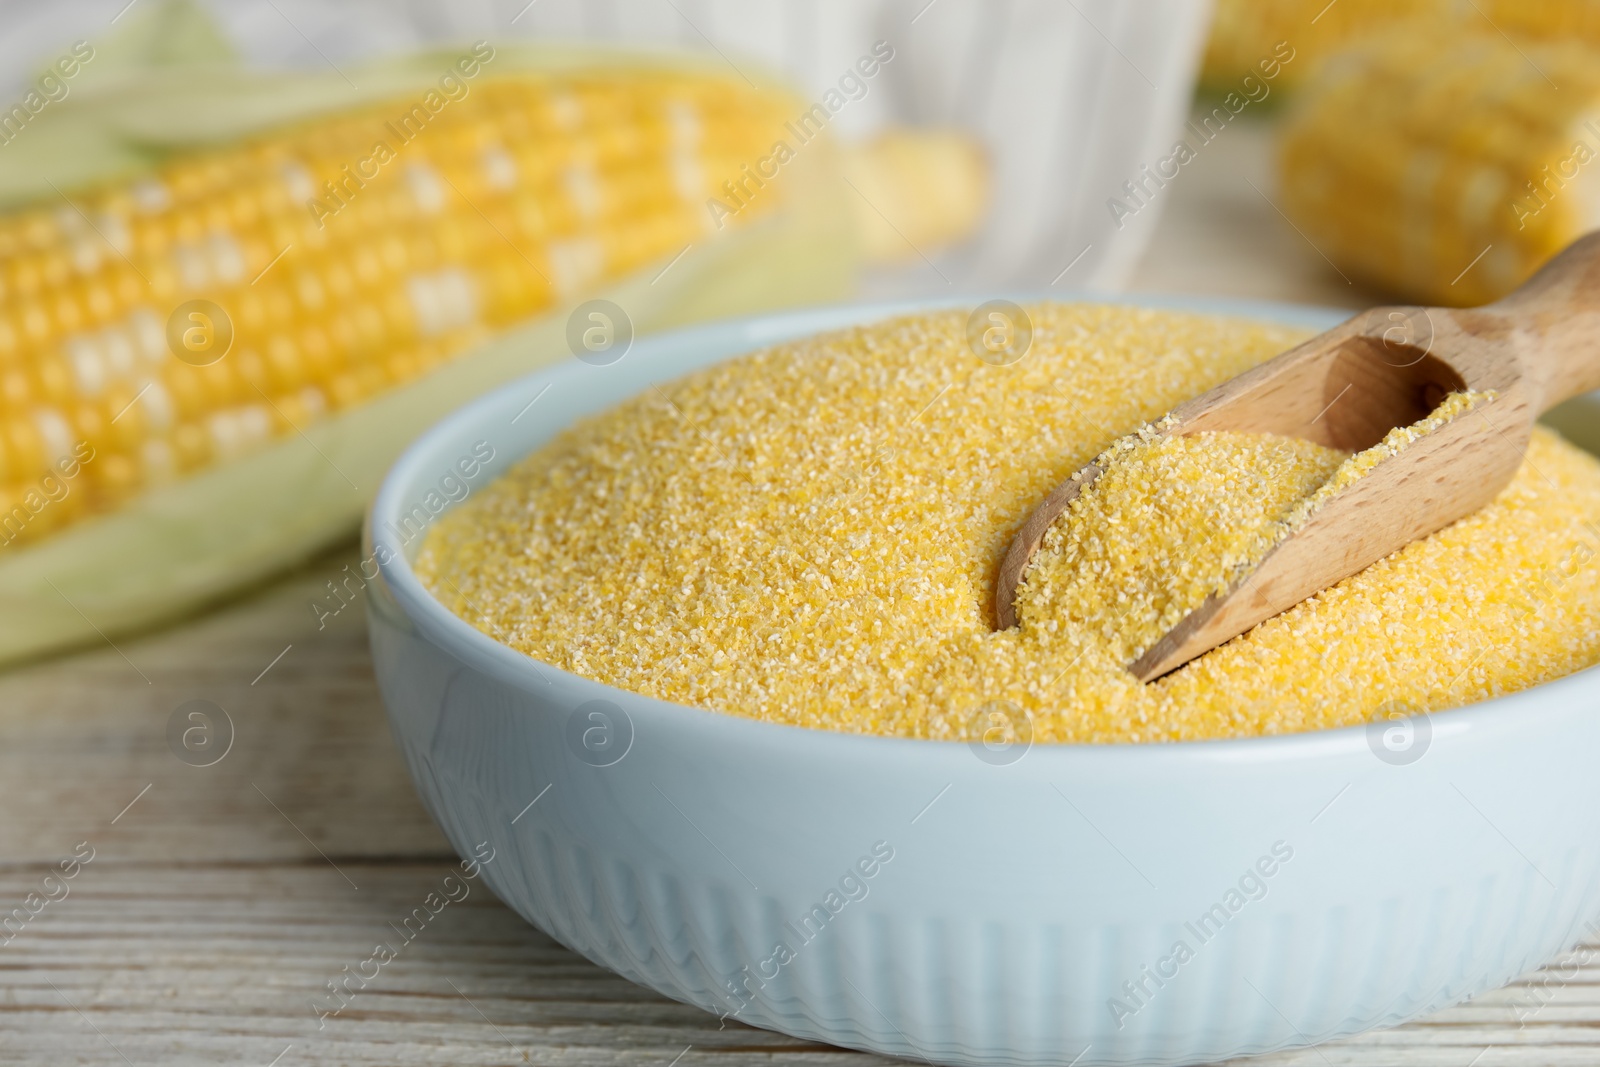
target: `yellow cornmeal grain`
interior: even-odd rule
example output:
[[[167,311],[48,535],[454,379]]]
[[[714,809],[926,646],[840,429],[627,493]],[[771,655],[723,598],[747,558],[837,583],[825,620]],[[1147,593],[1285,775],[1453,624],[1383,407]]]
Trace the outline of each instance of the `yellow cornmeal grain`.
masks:
[[[775,347],[652,389],[566,431],[435,524],[416,566],[444,604],[486,633],[545,662],[629,690],[734,714],[831,730],[933,738],[967,738],[989,727],[993,702],[1010,701],[1030,714],[1036,741],[1146,741],[1257,735],[1359,724],[1392,700],[1431,710],[1472,702],[1560,676],[1600,659],[1599,463],[1543,429],[1535,433],[1524,468],[1493,505],[1401,551],[1150,685],[1138,684],[1094,632],[1062,620],[995,633],[991,598],[998,562],[1017,526],[1053,487],[1130,430],[1304,338],[1305,332],[1235,320],[1093,304],[1029,306],[1034,332],[1026,357],[1006,367],[981,362],[966,346],[964,311],[901,319]],[[1128,553],[1148,552],[1153,530],[1128,530]]]
[[[1377,444],[1352,455],[1306,441],[1265,434],[1214,432],[1168,437],[1158,433],[1167,420],[1143,427],[1116,442],[1095,461],[1102,471],[1048,528],[1019,588],[1016,599],[1019,622],[1051,632],[1063,625],[1088,631],[1114,656],[1130,664],[1209,596],[1223,594],[1329,500],[1374,467],[1494,394],[1466,391],[1449,394],[1430,414],[1411,425],[1393,428]]]
[[[1459,391],[1448,394],[1439,405],[1423,419],[1409,425],[1392,428],[1378,443],[1351,456],[1320,486],[1294,509],[1285,519],[1287,529],[1297,528],[1331,497],[1343,490],[1382,461],[1396,455],[1408,445],[1470,410],[1477,404],[1491,399],[1496,395],[1494,391]]]
[[[1277,539],[1285,515],[1332,476],[1347,454],[1306,441],[1263,434],[1205,433],[1192,436],[1130,437],[1099,459],[1104,471],[1081,492],[1047,530],[1017,594],[1019,625],[1052,632],[1065,627],[1084,630],[1120,662],[1130,663],[1210,595],[1225,592],[1239,573],[1261,559]]]

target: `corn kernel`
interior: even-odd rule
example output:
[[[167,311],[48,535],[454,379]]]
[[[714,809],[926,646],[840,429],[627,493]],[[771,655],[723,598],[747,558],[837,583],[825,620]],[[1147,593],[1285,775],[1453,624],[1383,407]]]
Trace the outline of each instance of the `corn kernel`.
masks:
[[[43,472],[48,456],[27,441],[42,404],[63,414],[55,428],[106,440],[107,460],[92,465],[105,490],[79,495],[83,514],[110,508],[151,482],[241,453],[300,420],[269,417],[255,385],[299,413],[352,405],[467,352],[488,330],[552,309],[558,297],[544,281],[522,276],[527,260],[548,261],[548,234],[516,248],[509,244],[523,208],[571,210],[556,177],[581,164],[587,202],[622,205],[563,237],[602,249],[617,242],[606,230],[628,231],[641,262],[671,256],[681,245],[676,236],[705,212],[704,200],[643,201],[629,190],[668,183],[683,157],[709,174],[720,153],[738,161],[760,156],[793,107],[786,95],[715,74],[644,68],[593,78],[579,70],[490,78],[405,148],[405,159],[358,187],[341,184],[344,166],[367,151],[393,113],[393,101],[309,119],[240,144],[178,156],[143,176],[70,192],[74,200],[0,214],[0,438],[9,443],[6,481],[22,485]],[[175,307],[195,298],[215,302],[234,326],[234,346],[212,366],[195,368],[173,357],[163,331]],[[420,322],[408,291],[417,274],[442,274],[475,297],[468,312],[449,300],[444,321]],[[682,150],[655,132],[668,97],[690,98],[708,144]],[[345,190],[332,217],[309,210],[307,202],[325,197],[326,180]],[[110,416],[156,376],[164,383],[111,426]],[[538,121],[559,97],[555,113],[589,122],[545,127]],[[537,155],[539,166],[524,169],[504,145]],[[52,509],[54,523],[80,514],[77,505]],[[768,210],[765,201],[740,214],[741,223]],[[622,132],[593,124],[601,120],[640,127]],[[22,536],[32,539],[50,524],[33,522]],[[487,169],[483,161],[495,150],[506,159]],[[614,260],[608,274],[637,263]]]

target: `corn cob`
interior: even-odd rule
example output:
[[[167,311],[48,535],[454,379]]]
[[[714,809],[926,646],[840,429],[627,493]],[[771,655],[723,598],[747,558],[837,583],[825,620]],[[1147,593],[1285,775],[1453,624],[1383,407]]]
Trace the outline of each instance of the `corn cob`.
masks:
[[[421,106],[422,94],[298,124],[233,147],[176,159],[151,174],[0,216],[0,542],[27,540],[118,505],[146,487],[219,463],[434,369],[483,336],[685,247],[712,224],[706,201],[768,149],[793,108],[785,94],[709,73],[647,68],[481,78],[435,112]],[[778,200],[756,195],[732,222],[758,218]],[[86,453],[73,465],[72,491],[56,498],[49,486]],[[195,298],[210,302],[195,320],[182,308]]]
[[[1481,8],[1479,20],[1486,20],[1499,30],[1516,37],[1556,40],[1579,40],[1600,46],[1600,3],[1595,0],[1475,0]]]
[[[1217,0],[1212,25],[1202,63],[1201,84],[1206,89],[1219,92],[1233,90],[1241,77],[1254,71],[1259,61],[1272,55],[1275,44],[1286,42],[1295,50],[1296,62],[1285,67],[1279,85],[1287,87],[1300,84],[1315,72],[1321,62],[1359,38],[1390,27],[1403,20],[1426,16],[1442,16],[1457,10],[1458,0],[1323,0]],[[1528,0],[1509,0],[1525,4]]]
[[[1600,53],[1577,42],[1512,42],[1491,31],[1480,33],[1459,29],[1451,33],[1396,33],[1368,43],[1329,63],[1319,81],[1306,87],[1284,129],[1279,158],[1281,205],[1314,245],[1343,271],[1408,299],[1458,306],[1487,302],[1510,290],[1571,239],[1600,222],[1596,178],[1600,173],[1600,123],[1593,120],[1600,101]]]
[[[1217,0],[1202,65],[1200,84],[1211,91],[1228,91],[1282,40],[1296,49],[1297,62],[1281,81],[1282,86],[1295,86],[1312,77],[1322,62],[1362,39],[1386,33],[1420,31],[1422,20],[1433,20],[1435,28],[1424,31],[1504,33],[1520,40],[1579,40],[1600,46],[1600,0],[1332,0]]]
[[[988,204],[988,169],[981,150],[970,138],[956,131],[889,129],[870,142],[848,147],[840,156],[844,176],[861,195],[852,198],[865,258],[875,264],[907,263],[919,258],[919,250],[942,249],[975,231]]]

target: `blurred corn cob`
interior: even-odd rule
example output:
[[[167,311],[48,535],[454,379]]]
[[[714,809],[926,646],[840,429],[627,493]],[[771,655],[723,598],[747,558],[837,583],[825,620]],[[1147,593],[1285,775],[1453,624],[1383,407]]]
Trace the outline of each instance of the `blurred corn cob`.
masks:
[[[480,79],[435,114],[414,106],[422,94],[311,121],[231,148],[173,162],[151,175],[0,217],[0,520],[6,540],[30,540],[86,515],[113,509],[140,489],[231,458],[269,438],[286,435],[448,361],[486,334],[683,248],[711,224],[706,205],[724,179],[763,154],[794,107],[787,94],[716,76],[639,69],[633,73]],[[94,451],[64,497],[37,509],[40,479],[81,441]],[[195,297],[215,303],[224,321],[199,320],[198,352],[178,352],[173,343],[194,325],[185,316],[168,332],[173,309]],[[752,222],[778,201],[755,196],[731,222]],[[232,327],[227,352],[205,353],[206,331]],[[380,164],[372,157],[380,140],[393,156]]]
[[[1308,0],[1216,0],[1200,78],[1202,88],[1221,93],[1229,90],[1282,40],[1296,49],[1296,62],[1279,83],[1288,88],[1310,80],[1323,62],[1356,42],[1407,26],[1414,32],[1428,19],[1436,27],[1425,32],[1505,34],[1520,39],[1563,41],[1579,40],[1600,46],[1600,0]]]
[[[1510,290],[1571,239],[1600,223],[1600,121],[1600,53],[1576,42],[1521,41],[1460,28],[1448,33],[1432,24],[1375,38],[1328,64],[1319,80],[1306,87],[1283,131],[1279,162],[1282,207],[1317,248],[1344,271],[1408,299],[1456,306],[1487,302]]]
[[[866,260],[881,264],[912,262],[918,258],[921,250],[942,248],[963,239],[977,228],[989,197],[987,160],[970,137],[954,131],[889,129],[870,141],[846,148],[841,161],[844,175],[860,194],[852,199]]]
[[[1554,40],[1583,41],[1600,46],[1600,0],[1474,0],[1481,10],[1474,12],[1479,19],[1512,36]]]
[[[1441,16],[1464,4],[1459,0],[1330,0],[1216,0],[1212,25],[1202,64],[1201,87],[1218,93],[1233,90],[1241,77],[1254,71],[1259,60],[1271,56],[1275,45],[1286,41],[1295,51],[1295,63],[1285,66],[1280,86],[1296,86],[1312,75],[1323,60],[1358,39],[1402,21],[1423,16]],[[1524,5],[1530,0],[1510,0]]]

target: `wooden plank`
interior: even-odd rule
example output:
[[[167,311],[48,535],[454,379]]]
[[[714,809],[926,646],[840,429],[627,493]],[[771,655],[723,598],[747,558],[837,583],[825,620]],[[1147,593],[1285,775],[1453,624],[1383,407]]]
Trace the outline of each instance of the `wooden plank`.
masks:
[[[873,1059],[734,1024],[721,1028],[714,1015],[667,1000],[588,963],[521,921],[476,883],[406,942],[391,928],[439,888],[454,864],[375,864],[353,860],[340,865],[359,890],[322,862],[172,868],[106,863],[98,856],[70,881],[71,893],[46,907],[0,950],[0,1027],[6,1063],[204,1063],[293,1064],[666,1064],[691,1045],[699,1059],[712,1054],[811,1063],[861,1062]],[[326,984],[361,966],[384,939],[402,949],[337,1015]],[[12,870],[0,874],[0,901],[19,900],[40,886],[38,871]]]
[[[365,620],[360,605],[349,606],[320,630],[307,603],[358,554],[348,546],[248,599],[183,626],[0,675],[0,779],[27,810],[27,817],[0,821],[0,863],[51,863],[84,839],[111,857],[130,860],[251,861],[315,859],[315,848],[347,856],[444,856],[449,848],[419,803],[392,743],[366,652]],[[197,698],[223,707],[235,730],[231,750],[214,766],[194,767],[174,756],[166,733],[175,708]],[[139,801],[113,829],[110,822],[137,796]]]

